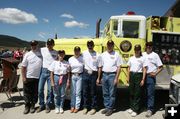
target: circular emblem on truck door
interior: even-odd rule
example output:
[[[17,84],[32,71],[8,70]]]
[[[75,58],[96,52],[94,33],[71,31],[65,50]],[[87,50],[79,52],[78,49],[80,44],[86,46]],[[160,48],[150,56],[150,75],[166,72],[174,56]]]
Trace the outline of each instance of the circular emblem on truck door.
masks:
[[[132,45],[129,41],[125,40],[121,42],[120,45],[120,49],[124,52],[129,52],[131,50],[132,46]]]

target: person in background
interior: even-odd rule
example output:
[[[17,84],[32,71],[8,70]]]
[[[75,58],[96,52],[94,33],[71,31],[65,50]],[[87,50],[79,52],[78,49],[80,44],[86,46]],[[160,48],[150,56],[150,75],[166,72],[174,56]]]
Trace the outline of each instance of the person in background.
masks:
[[[103,71],[102,80],[102,87],[104,103],[105,109],[100,113],[107,115],[105,116],[109,116],[112,115],[115,104],[116,92],[117,85],[120,72],[120,67],[122,63],[122,59],[118,53],[114,51],[114,42],[111,40],[110,39],[107,43],[107,51],[106,51],[101,55],[102,63],[102,73]]]
[[[22,62],[22,72],[23,88],[25,104],[25,109],[23,113],[26,114],[30,112],[30,113],[34,113],[35,111],[35,104],[37,103],[38,99],[38,85],[40,73],[42,65],[42,56],[38,48],[38,42],[34,40],[32,41],[31,42],[31,51],[25,54],[25,55]]]
[[[69,64],[68,62],[64,60],[65,55],[65,51],[64,50],[60,50],[59,52],[58,50],[58,59],[57,61],[53,61],[49,68],[49,71],[51,71],[51,85],[53,88],[53,90],[55,98],[54,100],[55,104],[55,112],[57,115],[60,111],[61,115],[64,111],[63,109],[65,94],[66,87],[69,87],[70,83],[70,69]]]
[[[13,58],[21,61],[23,57],[23,53],[19,50],[21,49],[17,49],[14,53]]]
[[[70,67],[71,71],[71,113],[77,113],[79,111],[81,102],[81,96],[82,86],[82,82],[83,66],[83,57],[81,55],[81,51],[80,47],[76,46],[75,48],[74,46],[74,56],[70,57],[69,60]]]
[[[147,62],[147,74],[146,83],[147,99],[147,110],[146,117],[151,117],[154,112],[154,104],[155,92],[156,76],[162,71],[163,67],[162,61],[160,59],[159,55],[157,53],[153,52],[153,43],[151,42],[147,42],[146,45],[146,52],[143,53],[143,56],[146,58]]]
[[[83,98],[84,102],[83,105],[84,109],[83,110],[83,114],[87,114],[88,110],[88,109],[92,109],[90,111],[90,115],[92,115],[96,113],[97,103],[97,90],[96,81],[99,82],[101,73],[101,61],[100,56],[94,49],[94,42],[91,40],[87,42],[87,44],[88,50],[84,51],[83,54],[84,69],[83,80]]]
[[[140,112],[141,100],[141,96],[143,92],[143,88],[142,87],[144,86],[146,75],[146,71],[147,65],[145,57],[142,56],[141,47],[140,45],[135,45],[134,49],[135,55],[131,57],[130,58],[127,64],[128,66],[128,79],[127,77],[129,84],[130,100],[130,109],[127,110],[128,113],[133,117],[138,116],[136,115]]]
[[[51,87],[50,75],[50,71],[48,69],[52,62],[56,60],[57,60],[57,51],[53,49],[54,45],[54,40],[52,39],[48,39],[47,42],[47,47],[41,48],[41,50],[40,50],[42,55],[43,61],[42,70],[41,68],[41,73],[40,77],[38,90],[39,102],[40,107],[37,109],[37,113],[41,112],[42,110],[46,109],[46,113],[49,113],[54,102],[54,98],[53,91]],[[47,94],[46,103],[45,105],[44,96],[44,87],[47,80]]]

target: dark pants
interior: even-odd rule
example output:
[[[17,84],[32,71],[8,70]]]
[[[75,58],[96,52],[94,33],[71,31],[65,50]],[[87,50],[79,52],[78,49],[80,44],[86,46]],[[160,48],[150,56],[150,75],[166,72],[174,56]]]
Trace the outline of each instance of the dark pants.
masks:
[[[31,78],[27,78],[27,80],[23,85],[23,89],[25,104],[25,106],[29,106],[34,105],[37,103],[38,99],[38,85],[39,79]]]
[[[156,78],[152,77],[151,78],[148,74],[146,80],[146,89],[147,93],[146,91],[147,97],[147,109],[152,111],[153,112],[154,111],[154,107],[155,93],[155,88]]]
[[[143,89],[142,88],[140,85],[140,83],[142,79],[143,74],[141,73],[135,73],[131,72],[130,75],[129,85],[130,99],[130,107],[133,111],[138,113],[140,111],[141,97]]]
[[[88,108],[90,107],[92,109],[96,109],[97,107],[97,99],[96,88],[97,90],[96,83],[98,73],[96,72],[94,72],[91,74],[86,73],[88,72],[84,72],[83,77],[83,81],[82,79],[83,83],[82,81],[83,87],[83,98],[84,102],[83,106],[84,108]]]

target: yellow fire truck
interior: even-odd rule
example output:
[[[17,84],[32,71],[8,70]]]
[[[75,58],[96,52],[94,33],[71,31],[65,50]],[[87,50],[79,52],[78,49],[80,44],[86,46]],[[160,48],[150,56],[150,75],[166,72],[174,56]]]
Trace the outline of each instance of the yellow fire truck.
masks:
[[[103,32],[101,37],[99,37],[100,25],[101,19],[98,20],[96,24],[96,38],[92,38],[70,39],[55,39],[55,50],[65,49],[67,57],[73,56],[73,48],[76,46],[80,46],[82,51],[87,50],[87,46],[86,44],[88,40],[93,40],[95,44],[95,50],[100,53],[104,52],[106,49],[106,44],[108,40],[112,39],[115,43],[115,51],[119,52],[123,59],[123,64],[121,69],[121,73],[119,79],[119,86],[126,86],[127,84],[126,77],[127,79],[127,66],[126,64],[128,60],[134,53],[134,46],[139,43],[142,47],[143,51],[145,50],[145,43],[148,41],[153,41],[154,51],[159,54],[160,57],[163,62],[164,66],[163,70],[157,77],[157,88],[169,89],[170,80],[171,76],[180,72],[180,18],[169,17],[151,16],[147,18],[141,15],[136,15],[132,12],[129,12],[125,15],[111,16],[109,20],[106,24]]]

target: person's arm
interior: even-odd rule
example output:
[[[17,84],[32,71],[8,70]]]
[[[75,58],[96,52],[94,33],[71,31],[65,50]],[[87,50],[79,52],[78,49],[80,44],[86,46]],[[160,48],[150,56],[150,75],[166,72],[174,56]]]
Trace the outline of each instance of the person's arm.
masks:
[[[55,84],[54,81],[54,72],[51,71],[50,74],[51,85],[53,88]]]
[[[151,72],[150,75],[151,77],[155,77],[162,71],[163,67],[164,66],[159,66],[156,72]]]
[[[67,74],[67,82],[66,87],[69,88],[70,88],[70,81],[71,73],[69,71]]]
[[[147,67],[143,67],[143,75],[140,85],[143,86],[146,78]]]
[[[27,68],[23,66],[22,67],[21,71],[22,75],[22,79],[23,83],[26,82],[26,74]]]
[[[98,70],[98,76],[96,82],[97,86],[99,83],[100,85],[101,79],[102,67],[99,67]]]
[[[121,68],[119,67],[121,66],[117,67],[116,75],[114,81],[114,85],[117,85],[119,76],[120,74]]]

